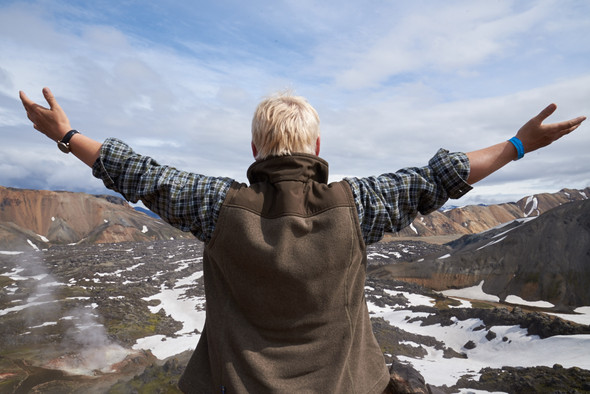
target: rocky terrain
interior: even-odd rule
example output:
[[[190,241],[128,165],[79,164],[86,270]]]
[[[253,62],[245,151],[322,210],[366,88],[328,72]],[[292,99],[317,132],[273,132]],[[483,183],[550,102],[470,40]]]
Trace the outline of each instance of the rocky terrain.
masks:
[[[205,308],[202,281],[202,244],[192,239],[131,243],[54,246],[44,251],[2,252],[0,258],[0,392],[18,393],[31,392],[56,393],[79,392],[176,392],[175,384],[198,338],[199,329],[194,329],[176,313],[172,313],[165,295],[172,291],[179,300],[194,301],[188,313],[197,317]],[[503,334],[495,327],[512,326],[539,338],[549,338],[558,335],[590,334],[590,327],[570,322],[538,312],[494,303],[479,302],[469,306],[418,285],[390,279],[371,277],[367,280],[366,296],[373,314],[374,330],[401,389],[414,390],[418,388],[454,392],[463,387],[498,391],[500,381],[512,388],[522,386],[524,391],[533,376],[543,376],[545,388],[584,392],[590,373],[584,369],[565,366],[545,369],[535,368],[523,370],[521,383],[513,383],[521,369],[490,368],[480,373],[476,370],[458,377],[454,384],[432,384],[408,361],[424,359],[431,352],[443,352],[445,359],[469,362],[470,352],[487,343],[506,343],[518,340],[510,334]],[[419,258],[425,254],[439,253],[448,246],[406,241],[376,244],[369,249],[371,267],[383,267],[385,261],[394,264],[402,259]],[[463,321],[472,335],[481,335],[483,342],[472,340],[456,345],[448,344],[436,335],[417,334],[421,327],[454,327]],[[408,316],[405,323],[391,323],[386,313],[401,313]],[[172,349],[171,357],[159,355],[162,349]],[[428,302],[416,304],[413,297],[424,297]]]
[[[389,265],[371,270],[373,276],[384,278],[396,278],[417,283],[436,290],[442,290],[475,286],[483,281],[483,291],[505,301],[509,295],[517,295],[525,300],[534,301],[543,300],[553,305],[552,310],[570,312],[577,306],[590,305],[590,238],[590,200],[581,200],[560,206],[543,214],[534,220],[518,220],[476,235],[467,235],[446,245],[447,249],[422,258],[406,259],[404,263]]]
[[[409,229],[411,237],[391,236],[368,248],[369,267],[366,294],[375,333],[390,366],[398,392],[469,392],[475,390],[510,392],[590,392],[590,361],[585,350],[590,346],[590,327],[575,315],[555,315],[546,312],[569,312],[590,305],[587,287],[590,257],[590,203],[586,197],[590,191],[564,190],[558,193],[532,196],[515,203],[486,207],[466,207],[435,213],[430,222],[420,216]],[[51,393],[88,392],[92,393],[177,392],[175,385],[199,337],[206,307],[202,279],[202,244],[153,217],[135,211],[123,200],[110,196],[92,196],[79,193],[30,191],[0,187],[0,393]],[[453,290],[472,286],[486,297],[452,296]],[[415,237],[416,232],[437,237]],[[440,239],[455,239],[446,244]]]

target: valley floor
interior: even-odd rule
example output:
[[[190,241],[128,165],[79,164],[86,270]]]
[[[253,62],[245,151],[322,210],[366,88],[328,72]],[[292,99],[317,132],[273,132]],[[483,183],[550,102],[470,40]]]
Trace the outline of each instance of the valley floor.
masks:
[[[64,246],[38,252],[0,252],[0,392],[22,392],[24,382],[32,376],[50,376],[46,371],[57,367],[66,375],[41,382],[48,391],[66,388],[92,388],[91,381],[104,382],[98,392],[125,392],[140,385],[170,384],[181,373],[183,362],[173,359],[195,347],[203,325],[205,303],[202,279],[202,244],[186,240],[80,246]],[[445,296],[412,284],[368,278],[366,296],[377,337],[389,362],[407,364],[422,375],[426,383],[448,392],[483,390],[490,392],[502,387],[505,377],[496,377],[483,386],[476,386],[481,379],[491,376],[490,368],[497,372],[508,367],[537,367],[536,373],[567,381],[558,387],[586,392],[582,381],[590,381],[590,331],[588,316],[559,316],[582,324],[567,323],[554,316],[526,311],[527,305],[496,307],[473,289]],[[375,261],[393,260],[442,246],[399,241],[369,249],[369,257]],[[108,380],[110,388],[103,387]],[[466,296],[474,300],[459,299]]]

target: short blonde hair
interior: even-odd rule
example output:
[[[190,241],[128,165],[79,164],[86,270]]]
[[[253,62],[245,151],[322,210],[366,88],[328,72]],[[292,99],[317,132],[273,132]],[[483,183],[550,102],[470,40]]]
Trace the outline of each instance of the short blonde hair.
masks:
[[[320,120],[316,110],[309,104],[305,98],[284,93],[279,93],[264,100],[259,104],[254,114],[252,122],[252,141],[257,151],[257,160],[266,158],[270,156],[282,156],[297,153],[316,154],[316,142],[320,134],[319,126]]]

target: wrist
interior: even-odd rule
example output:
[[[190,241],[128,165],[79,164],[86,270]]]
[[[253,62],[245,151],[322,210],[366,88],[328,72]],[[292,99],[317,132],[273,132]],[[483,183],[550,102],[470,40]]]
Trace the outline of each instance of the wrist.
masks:
[[[76,130],[69,130],[57,143],[58,147],[62,152],[67,153],[65,154],[70,153],[71,150],[70,141],[73,136],[80,133]]]
[[[524,157],[525,153],[524,146],[522,142],[519,138],[515,136],[508,140],[514,147],[516,150],[517,154],[517,158],[513,160],[518,160]]]

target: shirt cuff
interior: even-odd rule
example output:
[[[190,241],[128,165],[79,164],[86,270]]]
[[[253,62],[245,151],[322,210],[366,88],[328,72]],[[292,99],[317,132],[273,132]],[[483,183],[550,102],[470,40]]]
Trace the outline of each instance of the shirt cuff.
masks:
[[[114,180],[119,175],[119,171],[121,167],[121,158],[127,157],[135,152],[125,143],[115,138],[107,138],[102,145],[99,156],[93,165],[92,170],[93,176],[102,180],[105,186],[109,189],[117,191]]]
[[[439,149],[435,156],[429,161],[429,166],[431,167],[450,198],[457,199],[463,196],[473,188],[466,181],[469,175],[470,169],[469,159],[466,154],[460,152],[456,153],[451,153],[444,149]]]

